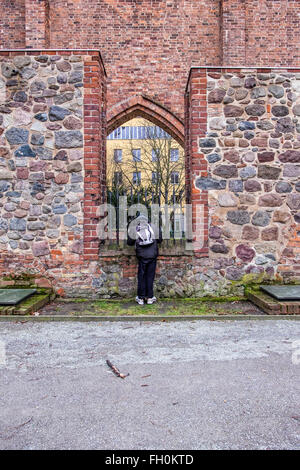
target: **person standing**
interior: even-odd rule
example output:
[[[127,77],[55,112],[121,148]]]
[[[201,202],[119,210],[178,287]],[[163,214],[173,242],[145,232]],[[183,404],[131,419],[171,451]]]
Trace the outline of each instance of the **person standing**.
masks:
[[[151,304],[155,303],[157,300],[154,295],[153,288],[157,262],[157,258],[159,254],[158,245],[162,240],[161,232],[159,229],[159,236],[157,240],[154,231],[145,216],[142,215],[137,218],[136,233],[136,239],[131,238],[128,235],[127,244],[131,246],[135,245],[136,254],[138,261],[138,285],[136,301],[139,305],[143,305],[144,303]]]

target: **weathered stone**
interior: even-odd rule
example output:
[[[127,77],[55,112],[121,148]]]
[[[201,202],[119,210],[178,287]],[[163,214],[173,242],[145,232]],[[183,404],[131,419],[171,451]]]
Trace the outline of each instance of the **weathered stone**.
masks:
[[[63,204],[57,204],[59,205],[54,205],[53,209],[53,213],[56,214],[65,214],[67,211],[67,206]]]
[[[275,105],[274,107],[273,105],[271,110],[273,115],[277,117],[281,117],[286,116],[289,114],[289,110],[286,106],[280,105]]]
[[[81,120],[78,119],[73,116],[71,116],[65,119],[63,124],[65,128],[70,130],[81,129],[83,125]]]
[[[300,161],[300,151],[292,150],[287,150],[286,152],[279,154],[278,158],[281,162],[286,163],[299,163]]]
[[[18,69],[9,63],[3,62],[1,65],[1,69],[2,75],[6,78],[10,78],[17,75],[18,73]]]
[[[9,180],[13,179],[14,176],[12,172],[8,170],[2,169],[0,171],[0,180]]]
[[[299,210],[300,208],[300,194],[295,193],[293,194],[289,194],[287,197],[287,203],[288,207],[292,210]]]
[[[242,225],[246,224],[250,222],[250,216],[248,212],[244,210],[234,210],[232,211],[228,211],[227,216],[227,220],[236,225]]]
[[[0,192],[2,193],[7,191],[10,187],[10,183],[6,182],[8,181],[2,180],[4,181],[0,181]]]
[[[67,171],[70,172],[80,172],[82,170],[82,166],[80,162],[76,161],[71,163],[67,166]]]
[[[62,150],[60,151],[55,155],[54,160],[65,161],[69,160],[68,159],[68,156],[66,152],[67,151]]]
[[[278,85],[271,85],[268,87],[268,91],[276,98],[282,98],[284,95],[284,88]]]
[[[289,220],[291,216],[290,215],[288,212],[279,210],[275,210],[273,216],[273,220],[274,222],[285,223]]]
[[[296,116],[300,116],[300,104],[298,104],[294,106],[292,110],[293,110],[293,112]]]
[[[244,111],[242,107],[235,105],[234,105],[229,104],[224,106],[224,113],[225,117],[240,117],[243,113]]]
[[[208,103],[221,103],[226,93],[226,91],[222,89],[218,88],[216,88],[208,94]]]
[[[69,175],[66,173],[58,173],[55,178],[55,182],[58,184],[64,184],[68,183],[69,179]]]
[[[25,129],[13,127],[6,131],[5,136],[8,142],[12,145],[17,145],[26,144],[28,143],[29,135],[29,131]]]
[[[195,185],[197,188],[203,190],[218,189],[220,190],[225,188],[226,186],[226,181],[222,180],[217,180],[212,178],[204,177],[198,177],[196,180]]]
[[[64,119],[65,117],[70,115],[71,113],[70,111],[64,108],[57,106],[51,106],[49,112],[49,120],[53,122],[54,121],[59,121]]]
[[[49,56],[47,55],[38,55],[40,56],[35,56],[35,60],[40,63],[43,64],[47,64],[49,59]]]
[[[249,180],[245,181],[245,191],[252,192],[262,191],[261,190],[261,185],[258,181],[254,180],[250,179],[252,180]]]
[[[262,116],[265,112],[266,110],[264,106],[262,105],[256,104],[252,104],[254,105],[250,105],[246,106],[245,110],[248,115],[251,116]]]
[[[81,132],[79,131],[59,131],[55,132],[55,144],[58,149],[65,148],[72,148],[83,147],[83,136]]]
[[[47,121],[48,117],[46,113],[39,113],[34,116],[35,118],[36,119],[43,122]]]
[[[266,151],[264,152],[258,153],[258,159],[260,163],[271,162],[269,161],[274,161],[275,155],[275,153],[270,151]]]
[[[216,253],[228,254],[227,253],[229,252],[229,248],[225,245],[220,243],[215,243],[217,244],[213,244],[210,248],[210,250]]]
[[[281,133],[293,133],[295,129],[295,127],[290,117],[283,117],[285,118],[280,118],[276,123],[276,132]]]
[[[274,125],[269,121],[265,119],[262,120],[261,120],[257,123],[257,127],[261,130],[269,130],[274,129]]]
[[[262,230],[261,235],[262,240],[267,241],[274,241],[278,239],[278,227],[269,227],[267,228]]]
[[[68,62],[63,60],[63,61],[56,62],[56,66],[59,71],[62,72],[67,72],[71,70],[71,64]]]
[[[30,65],[31,63],[31,57],[26,55],[21,55],[23,56],[15,56],[13,59],[14,64],[16,67],[21,69],[25,67]]]
[[[57,105],[63,104],[70,101],[74,98],[74,93],[72,92],[68,92],[64,93],[60,94],[62,95],[58,95],[54,97],[54,103]]]
[[[259,229],[256,228],[249,225],[247,225],[243,227],[242,236],[243,239],[255,241],[256,240],[259,238]]]
[[[26,103],[28,99],[28,98],[27,94],[23,91],[17,91],[13,96],[13,100],[18,103]]]
[[[221,160],[221,156],[219,154],[215,153],[211,154],[210,154],[206,156],[207,161],[210,163],[215,163]]]
[[[275,188],[276,192],[281,193],[290,193],[292,190],[293,189],[291,184],[287,183],[289,182],[279,181],[281,182],[277,182]]]
[[[252,220],[252,224],[256,226],[267,226],[270,222],[271,217],[268,212],[259,210],[253,215]]]
[[[215,239],[219,239],[221,236],[222,235],[222,231],[220,227],[215,226],[211,226],[209,230],[209,237]]]
[[[76,71],[71,72],[69,78],[68,83],[71,84],[75,84],[79,83],[83,81],[83,72],[81,71],[76,70]]]
[[[241,180],[230,180],[229,183],[229,190],[233,192],[242,192],[243,190],[243,181]]]
[[[225,152],[224,153],[224,159],[225,159],[233,163],[238,163],[240,159],[239,152],[236,150],[230,150]]]
[[[248,130],[252,130],[255,129],[255,123],[251,121],[241,121],[238,126],[239,130],[244,131]]]
[[[46,241],[41,241],[43,242],[33,242],[32,249],[33,255],[37,257],[44,256],[46,256],[50,254],[50,252],[48,244]]]
[[[31,137],[31,144],[35,146],[42,146],[44,143],[45,139],[43,134],[37,133],[33,133]]]
[[[285,164],[283,167],[283,176],[286,177],[293,177],[291,178],[299,177],[300,175],[300,165],[290,164]]]
[[[237,101],[241,101],[241,100],[245,99],[248,94],[248,90],[242,88],[237,90],[236,89],[235,98]]]
[[[22,145],[22,146],[18,148],[15,152],[15,156],[18,157],[22,157],[20,158],[26,157],[30,157],[34,158],[36,155],[36,154],[29,145]]]
[[[202,148],[212,148],[216,147],[216,143],[215,139],[211,138],[200,138],[199,141],[199,146]]]
[[[266,96],[266,89],[263,87],[257,87],[252,90],[250,95],[252,99],[257,99]]]
[[[28,222],[27,227],[28,230],[32,231],[43,230],[45,229],[45,225],[44,222],[38,221],[34,221],[32,222]]]
[[[218,196],[218,201],[220,206],[223,207],[232,207],[237,206],[237,201],[235,197],[230,193],[226,192],[227,193],[220,193]]]
[[[247,77],[245,80],[244,84],[245,88],[251,89],[252,88],[256,86],[256,79],[253,77]]]
[[[38,155],[40,159],[45,160],[52,160],[53,158],[53,152],[49,149],[45,147],[37,147],[35,150]]]
[[[245,179],[253,178],[255,175],[256,177],[256,168],[252,166],[246,166],[240,170],[240,178],[243,180],[247,180]]]
[[[78,240],[76,241],[72,244],[70,248],[71,252],[79,254],[82,254],[83,250],[83,245],[82,241]]]
[[[226,271],[226,278],[230,280],[240,280],[243,276],[243,270],[240,268],[232,267],[228,267]]]
[[[10,230],[15,231],[26,231],[26,221],[22,219],[18,218],[14,218],[10,220],[10,227],[9,225]]]
[[[77,218],[74,216],[70,214],[66,214],[63,219],[64,223],[64,225],[69,227],[73,226],[77,224]]]
[[[214,169],[213,174],[224,178],[229,178],[236,177],[238,176],[238,172],[236,166],[234,165],[219,165]]]
[[[259,202],[259,206],[272,207],[278,207],[282,205],[283,203],[282,197],[277,194],[273,193],[269,193],[261,196],[260,195]]]
[[[278,179],[281,172],[281,168],[269,166],[267,165],[258,165],[258,177],[264,179],[269,179],[274,180]]]
[[[236,254],[241,260],[245,262],[249,262],[254,258],[255,254],[255,250],[247,246],[248,245],[241,244],[236,247]]]
[[[46,85],[43,81],[39,80],[35,80],[31,85],[30,87],[30,91],[33,96],[40,96],[45,89],[46,89]]]
[[[26,67],[22,69],[20,73],[23,80],[29,80],[37,75],[37,71],[30,67]]]

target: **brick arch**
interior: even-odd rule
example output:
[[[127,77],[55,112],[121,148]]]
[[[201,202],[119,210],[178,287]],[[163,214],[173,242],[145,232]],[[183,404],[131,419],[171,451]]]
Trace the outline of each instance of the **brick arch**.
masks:
[[[142,117],[152,122],[160,127],[170,134],[180,145],[184,146],[184,123],[174,114],[161,105],[155,102],[146,96],[141,95],[132,97],[131,97],[119,103],[111,108],[108,112],[107,134],[109,135],[112,131],[131,119],[135,117]]]

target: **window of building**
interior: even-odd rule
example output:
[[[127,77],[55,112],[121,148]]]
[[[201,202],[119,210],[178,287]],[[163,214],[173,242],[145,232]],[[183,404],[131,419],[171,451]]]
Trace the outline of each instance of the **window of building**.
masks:
[[[159,177],[158,172],[154,171],[156,172],[152,172],[152,182],[153,184],[157,184],[157,183],[159,179]]]
[[[160,155],[159,149],[152,149],[152,160],[153,162],[157,161]]]
[[[173,162],[177,162],[179,159],[179,149],[177,148],[171,148],[170,151],[170,160]]]
[[[179,173],[177,172],[171,172],[171,183],[174,184],[179,184]]]
[[[122,184],[122,173],[120,172],[114,172],[114,182],[115,186],[118,186]]]
[[[122,162],[122,149],[114,149],[114,160],[117,164],[118,163]]]
[[[141,161],[141,149],[132,149],[132,153],[133,161],[137,162]]]
[[[137,172],[133,172],[133,180],[132,180],[134,185],[140,185],[141,183],[141,172],[139,171]]]

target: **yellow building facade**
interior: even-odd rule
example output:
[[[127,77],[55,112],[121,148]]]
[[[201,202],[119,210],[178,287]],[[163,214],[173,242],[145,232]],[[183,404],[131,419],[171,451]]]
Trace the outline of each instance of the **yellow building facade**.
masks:
[[[134,118],[122,126],[114,130],[107,138],[107,181],[109,187],[118,187],[126,189],[134,188],[151,189],[157,192],[158,186],[163,194],[167,193],[170,194],[184,190],[185,181],[184,158],[184,150],[179,143],[163,130],[152,123],[142,118]]]

